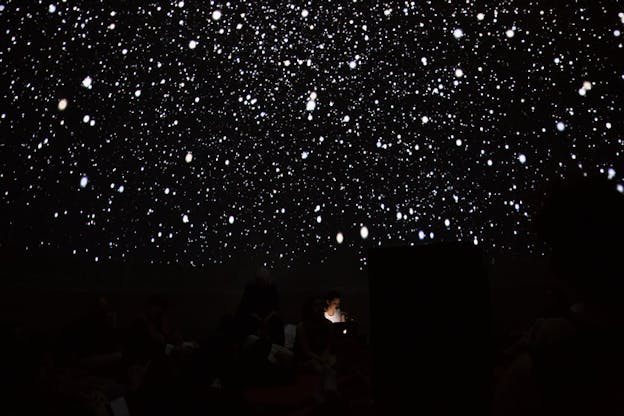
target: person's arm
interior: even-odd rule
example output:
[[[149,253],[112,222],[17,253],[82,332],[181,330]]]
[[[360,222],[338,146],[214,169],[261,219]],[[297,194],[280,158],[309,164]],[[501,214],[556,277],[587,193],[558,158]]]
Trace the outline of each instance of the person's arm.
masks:
[[[299,339],[301,350],[305,358],[315,360],[320,362],[324,362],[323,358],[312,351],[310,347],[309,340],[308,336],[303,324],[299,324],[297,328],[297,336]]]

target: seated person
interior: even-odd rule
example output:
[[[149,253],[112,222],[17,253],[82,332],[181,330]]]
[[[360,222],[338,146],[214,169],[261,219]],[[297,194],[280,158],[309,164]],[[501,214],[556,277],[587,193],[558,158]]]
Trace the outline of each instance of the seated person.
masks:
[[[319,372],[325,367],[332,367],[335,363],[335,358],[331,353],[331,348],[333,336],[333,332],[331,328],[331,323],[323,317],[323,301],[319,299],[309,299],[304,305],[302,321],[297,327],[295,345],[295,354],[297,362],[303,367]]]
[[[340,308],[341,302],[341,296],[337,291],[332,291],[327,294],[325,301],[325,310],[324,314],[325,318],[333,323],[340,323],[346,321],[346,315],[342,312]]]

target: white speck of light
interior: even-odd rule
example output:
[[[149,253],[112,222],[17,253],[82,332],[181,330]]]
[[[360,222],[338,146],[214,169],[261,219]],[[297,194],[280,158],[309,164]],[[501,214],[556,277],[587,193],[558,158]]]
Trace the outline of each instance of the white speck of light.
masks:
[[[86,76],[83,80],[81,84],[84,87],[90,89],[92,88],[92,79],[90,76]]]
[[[427,116],[422,116],[421,119],[422,123],[425,124],[429,122],[429,117]]]
[[[557,121],[556,127],[558,131],[563,132],[565,130],[566,126],[564,122],[559,121],[558,123]]]
[[[621,35],[621,31],[616,29],[616,30],[613,31],[613,33],[615,37],[619,37]]]
[[[356,61],[351,61],[349,62],[349,66],[351,69],[355,69],[357,65]]]
[[[198,42],[194,40],[190,40],[192,41],[189,41],[188,47],[191,49],[195,49],[198,43]]]
[[[319,214],[316,218],[317,223],[321,223],[322,222],[322,218]]]
[[[306,159],[308,158],[309,154],[309,152],[305,151],[304,150],[301,154],[301,158],[305,160]]]
[[[342,244],[344,240],[344,237],[342,233],[340,232],[339,231],[336,235],[336,240],[338,244]]]
[[[68,104],[68,100],[64,98],[60,100],[58,104],[58,109],[59,111],[63,111],[67,108]]]
[[[479,239],[478,241],[477,237],[474,237],[473,243],[474,245],[478,245],[479,243]]]
[[[508,29],[505,33],[508,38],[513,38],[515,35],[515,31],[512,29]]]
[[[458,79],[459,78],[463,77],[464,73],[462,69],[458,68],[455,71],[455,75]]]
[[[424,240],[426,236],[425,232],[422,230],[420,230],[418,234],[418,238],[421,240]]]
[[[88,123],[90,121],[90,117],[89,115],[85,115],[83,118],[83,122],[86,123]]]
[[[229,224],[233,224],[235,220],[234,216],[230,215],[228,219]]]
[[[490,166],[494,165],[493,164],[493,161],[490,159],[487,160],[487,165]]]
[[[422,62],[423,66],[426,66],[428,62],[428,61],[426,57],[422,57],[421,60],[421,64]]]
[[[403,214],[401,212],[397,212],[396,214],[396,218],[397,220],[401,220],[403,218]]]
[[[303,9],[301,12],[301,16],[305,18],[306,17],[309,15],[309,11],[307,9]]]
[[[120,185],[117,190],[119,193],[123,193],[125,188],[124,187],[123,185]]]
[[[386,16],[390,16],[392,12],[392,9],[385,9],[384,11],[384,15]]]
[[[459,146],[463,145],[462,144],[462,140],[461,139],[457,139],[456,141],[456,145]]]
[[[212,14],[212,19],[216,21],[220,20],[222,16],[222,12],[219,10],[214,10]]]
[[[55,13],[56,11],[56,6],[54,4],[50,4],[48,8],[49,13]]]
[[[170,189],[169,188],[165,188],[164,192],[167,196],[170,192]]]
[[[607,129],[611,129],[612,128],[612,124],[609,122],[608,121],[605,125]]]
[[[141,95],[141,91],[142,90],[138,89],[134,92],[135,97],[139,97]]]
[[[366,226],[362,226],[360,230],[360,235],[362,239],[366,239],[368,237],[369,233],[369,231],[367,227]]]
[[[592,88],[592,83],[589,81],[584,81],[583,84],[582,88],[586,90],[591,90]]]
[[[448,227],[450,226],[450,221],[449,219],[445,219],[444,222],[445,226]]]
[[[80,186],[81,188],[85,188],[87,186],[88,182],[88,177],[86,176],[82,176],[80,182]]]
[[[613,179],[615,177],[616,173],[614,169],[613,168],[609,168],[608,171],[608,179]]]
[[[185,157],[185,162],[187,163],[191,163],[193,159],[193,156],[191,152],[187,152],[187,153]]]
[[[624,193],[624,185],[620,184],[619,183],[616,187],[617,191],[621,193]]]
[[[314,99],[310,99],[307,103],[306,106],[306,110],[309,111],[313,111],[316,107],[316,103]]]
[[[182,218],[183,223],[187,223],[189,222],[189,218],[187,214],[184,214]]]
[[[477,19],[481,21],[484,20],[485,16],[485,14],[483,13],[478,13],[477,15]]]
[[[458,39],[464,36],[464,33],[462,29],[458,28],[455,28],[453,32],[453,36],[457,39]]]
[[[350,117],[349,115],[345,115],[342,120],[343,123],[346,123],[350,121]]]
[[[526,156],[524,154],[520,154],[518,157],[518,161],[522,164],[526,163]]]

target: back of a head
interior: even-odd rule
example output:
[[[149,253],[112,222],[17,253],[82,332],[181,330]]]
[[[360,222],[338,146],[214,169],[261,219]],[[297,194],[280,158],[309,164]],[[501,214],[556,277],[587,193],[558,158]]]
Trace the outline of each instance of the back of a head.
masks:
[[[538,231],[551,248],[553,264],[561,277],[568,281],[587,298],[602,301],[621,297],[624,287],[620,278],[620,262],[624,247],[624,196],[617,191],[614,182],[601,177],[576,177],[555,184],[545,200],[536,222]]]

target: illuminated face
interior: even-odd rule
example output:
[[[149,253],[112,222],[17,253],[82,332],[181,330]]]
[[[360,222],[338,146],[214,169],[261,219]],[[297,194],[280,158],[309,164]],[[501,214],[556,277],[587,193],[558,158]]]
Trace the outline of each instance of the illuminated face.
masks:
[[[331,315],[338,309],[340,308],[340,298],[335,298],[330,301],[328,301],[327,305],[327,312]]]

